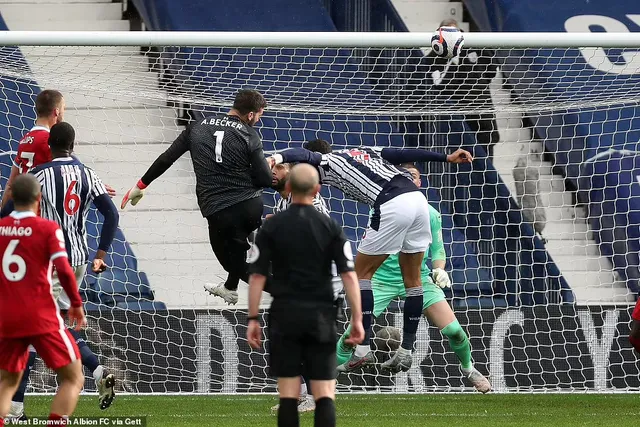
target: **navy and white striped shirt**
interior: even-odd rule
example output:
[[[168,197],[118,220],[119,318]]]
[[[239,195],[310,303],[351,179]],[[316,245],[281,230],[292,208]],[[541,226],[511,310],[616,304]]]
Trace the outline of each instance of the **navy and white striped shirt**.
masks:
[[[369,147],[361,147],[350,149],[339,150],[328,154],[322,154],[299,148],[285,150],[280,153],[281,161],[286,163],[299,162],[309,163],[318,167],[322,183],[339,189],[349,197],[370,206],[378,205],[402,193],[418,190],[412,181],[411,175],[406,171],[401,170],[393,165],[407,162],[424,161],[433,161],[446,162],[446,155],[419,149],[404,149]]]
[[[316,210],[330,217],[328,206],[322,196],[318,192],[313,200],[313,205]],[[274,209],[274,213],[278,213],[283,211],[289,208],[292,204],[291,193],[290,193],[287,198],[281,197],[276,204]]]
[[[66,246],[70,263],[74,267],[88,263],[88,250],[86,222],[90,206],[94,202],[105,218],[99,248],[105,250],[110,246],[117,224],[117,211],[107,194],[104,184],[92,169],[85,166],[74,157],[55,158],[49,163],[37,167],[31,172],[36,176],[42,187],[41,217],[54,221],[59,224],[64,233]],[[95,203],[99,198],[104,206],[106,198],[111,206],[102,209],[99,203]],[[113,206],[113,213],[107,211]]]

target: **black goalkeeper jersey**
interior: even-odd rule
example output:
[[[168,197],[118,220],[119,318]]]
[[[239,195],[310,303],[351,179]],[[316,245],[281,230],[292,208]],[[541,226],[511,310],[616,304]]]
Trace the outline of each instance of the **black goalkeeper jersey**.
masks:
[[[146,186],[163,173],[181,156],[189,150],[196,178],[196,194],[202,215],[206,217],[228,207],[262,195],[262,188],[271,186],[271,171],[265,159],[262,142],[255,129],[245,124],[236,116],[220,115],[205,118],[188,126],[172,144],[154,163],[141,179]]]

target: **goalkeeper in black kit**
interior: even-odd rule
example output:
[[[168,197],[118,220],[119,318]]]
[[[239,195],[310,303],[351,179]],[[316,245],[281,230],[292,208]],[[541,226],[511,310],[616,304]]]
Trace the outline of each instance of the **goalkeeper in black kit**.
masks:
[[[143,196],[146,188],[186,152],[190,152],[196,179],[196,195],[201,212],[208,222],[210,243],[219,262],[228,274],[227,280],[220,284],[205,284],[205,289],[210,293],[220,297],[230,304],[236,304],[238,299],[237,289],[240,279],[248,283],[248,266],[246,262],[246,252],[249,248],[248,236],[261,225],[263,206],[262,194],[263,188],[271,186],[272,174],[264,155],[261,139],[253,127],[260,119],[267,105],[263,96],[256,90],[240,90],[236,95],[233,106],[228,114],[208,117],[189,125],[163,154],[159,156],[134,187],[125,194],[121,206],[123,210],[129,201],[135,206]]]

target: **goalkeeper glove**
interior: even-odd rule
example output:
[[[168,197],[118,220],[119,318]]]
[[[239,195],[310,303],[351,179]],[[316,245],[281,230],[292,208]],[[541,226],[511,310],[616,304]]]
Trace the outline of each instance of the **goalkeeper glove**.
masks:
[[[144,195],[144,191],[147,186],[139,179],[138,183],[127,192],[124,197],[121,204],[121,209],[124,209],[130,200],[132,206],[136,205]]]
[[[450,279],[446,271],[439,268],[437,268],[432,271],[431,276],[432,279],[435,284],[442,289],[449,288],[452,286]]]

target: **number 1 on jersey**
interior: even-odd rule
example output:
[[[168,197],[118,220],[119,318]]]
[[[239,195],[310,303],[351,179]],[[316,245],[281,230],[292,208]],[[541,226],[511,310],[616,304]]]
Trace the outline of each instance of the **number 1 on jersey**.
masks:
[[[213,134],[216,138],[215,145],[215,159],[217,163],[222,163],[222,145],[225,132],[223,131],[217,131]]]

